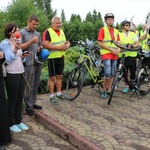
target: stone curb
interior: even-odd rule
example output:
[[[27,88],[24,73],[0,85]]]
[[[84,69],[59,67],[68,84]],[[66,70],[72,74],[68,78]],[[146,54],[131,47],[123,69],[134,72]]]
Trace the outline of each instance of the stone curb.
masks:
[[[73,132],[67,128],[50,118],[46,115],[38,111],[36,111],[36,117],[38,121],[50,130],[52,131],[64,139],[68,141],[76,147],[81,150],[102,150],[102,149],[94,144],[88,140],[82,137],[74,132]]]

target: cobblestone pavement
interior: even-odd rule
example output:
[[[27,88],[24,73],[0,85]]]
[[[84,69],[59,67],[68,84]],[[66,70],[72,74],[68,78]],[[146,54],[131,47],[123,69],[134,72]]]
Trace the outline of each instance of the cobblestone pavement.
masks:
[[[33,120],[26,123],[29,127],[29,130],[27,131],[23,131],[19,133],[12,133],[12,140],[13,138],[12,144],[10,144],[7,146],[6,147],[7,150],[78,150],[74,146],[67,141],[63,139],[57,135],[53,133],[53,132],[46,128],[42,125],[34,118]]]
[[[81,93],[77,99],[73,101],[65,100],[59,100],[58,105],[53,105],[48,102],[49,94],[38,95],[38,99],[37,103],[43,106],[42,110],[36,112],[36,116],[39,122],[40,122],[48,128],[46,128],[38,123],[35,125],[33,121],[27,122],[30,126],[30,130],[28,132],[14,136],[15,139],[13,144],[10,146],[14,146],[14,149],[8,148],[12,150],[17,150],[18,147],[22,147],[20,149],[30,150],[34,149],[51,150],[51,147],[53,147],[64,150],[74,150],[78,149],[85,150],[150,150],[150,95],[142,96],[138,93],[130,97],[132,93],[124,94],[121,92],[123,88],[120,86],[118,91],[116,93],[116,97],[113,97],[112,103],[109,105],[107,105],[107,100],[102,99],[96,86],[94,89],[89,86],[83,88]],[[54,132],[66,140],[65,142],[53,133]],[[23,145],[27,145],[28,149],[20,146]],[[68,141],[76,146],[74,147],[66,141]],[[66,147],[58,148],[61,144]]]
[[[58,105],[53,105],[48,102],[49,94],[40,95],[38,99],[38,103],[44,107],[41,112],[45,114],[50,118],[51,118],[68,129],[76,133],[82,137],[93,143],[101,149],[104,150],[150,150],[150,96],[148,95],[143,97],[137,93],[130,97],[132,93],[124,94],[121,92],[123,88],[120,86],[118,91],[116,93],[117,97],[113,97],[111,105],[107,105],[107,100],[102,99],[98,92],[97,86],[94,89],[89,86],[86,87],[84,87],[81,93],[77,99],[73,101],[66,101],[60,100]]]

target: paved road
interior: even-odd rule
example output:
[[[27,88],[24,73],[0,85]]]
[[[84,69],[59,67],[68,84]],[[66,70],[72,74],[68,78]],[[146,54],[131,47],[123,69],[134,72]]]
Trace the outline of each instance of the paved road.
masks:
[[[23,142],[24,146],[22,149],[28,150],[36,149],[49,150],[57,148],[63,150],[74,150],[78,149],[85,150],[150,150],[150,96],[148,95],[144,97],[140,96],[138,93],[130,97],[131,93],[127,94],[121,93],[122,89],[121,85],[118,92],[116,92],[117,97],[113,98],[111,105],[107,105],[107,100],[102,99],[98,92],[98,90],[96,87],[93,89],[89,86],[84,87],[81,93],[77,99],[73,101],[68,101],[60,100],[58,105],[53,105],[48,102],[49,94],[39,95],[38,98],[38,104],[43,105],[43,110],[36,113],[36,117],[41,123],[47,127],[47,128],[38,123],[33,121],[27,122],[30,126],[30,131],[14,136],[15,140],[13,144],[10,145],[10,147],[14,146],[13,150],[17,150],[17,147],[22,145]],[[65,141],[59,137],[54,134],[55,133],[60,136],[69,141],[70,142]],[[59,146],[63,143],[61,149]],[[53,132],[49,131],[50,128]],[[26,144],[27,148],[24,148]],[[75,145],[75,147],[71,145]]]

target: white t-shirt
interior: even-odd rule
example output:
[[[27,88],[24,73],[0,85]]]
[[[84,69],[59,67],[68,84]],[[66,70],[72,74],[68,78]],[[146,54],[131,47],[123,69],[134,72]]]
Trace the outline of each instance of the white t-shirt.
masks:
[[[16,54],[17,58],[13,61],[11,61],[13,62],[7,65],[6,66],[6,72],[12,74],[20,74],[24,72],[24,67],[22,61],[21,54],[22,56],[22,50],[20,50],[22,49],[18,50]]]

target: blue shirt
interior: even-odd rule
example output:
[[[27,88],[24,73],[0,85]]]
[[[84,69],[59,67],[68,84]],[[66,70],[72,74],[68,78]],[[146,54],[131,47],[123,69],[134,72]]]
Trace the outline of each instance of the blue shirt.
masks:
[[[7,64],[11,64],[17,57],[13,51],[11,45],[10,41],[7,39],[3,40],[0,44],[0,51],[2,51],[5,55],[6,62]],[[24,57],[23,62],[25,62],[26,58],[25,59]]]

